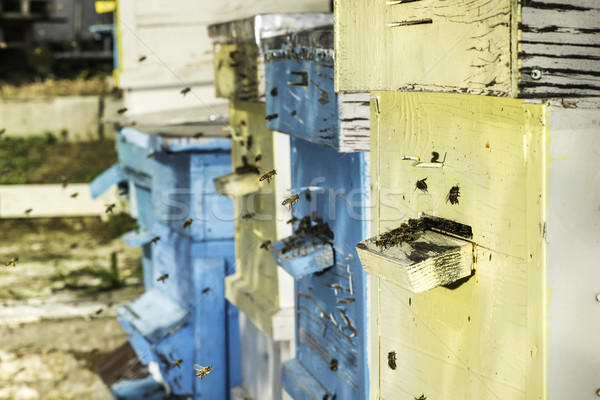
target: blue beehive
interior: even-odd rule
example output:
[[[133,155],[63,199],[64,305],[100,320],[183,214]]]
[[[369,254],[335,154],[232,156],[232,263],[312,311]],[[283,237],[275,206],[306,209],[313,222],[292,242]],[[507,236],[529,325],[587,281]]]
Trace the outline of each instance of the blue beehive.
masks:
[[[240,385],[238,311],[224,298],[224,277],[234,272],[235,255],[232,200],[214,195],[213,179],[231,171],[230,141],[225,136],[218,122],[214,127],[204,139],[183,132],[176,135],[163,133],[169,129],[161,126],[161,134],[152,134],[132,128],[121,128],[118,145],[119,157],[127,157],[100,177],[94,186],[96,192],[106,187],[111,178],[115,182],[126,179],[136,192],[130,194],[136,201],[139,229],[125,234],[123,239],[133,246],[140,245],[152,268],[145,268],[148,292],[118,310],[118,317],[137,355],[144,364],[157,363],[163,379],[174,395],[198,399],[211,398],[228,399],[231,387]],[[212,372],[202,380],[195,376],[194,363],[212,366]],[[184,227],[184,222],[191,218],[191,225]]]
[[[340,154],[340,152],[368,149],[368,130],[361,132],[362,138],[353,145],[348,141],[341,114],[340,99],[333,91],[333,54],[330,32],[315,31],[274,38],[268,43],[266,52],[267,114],[279,114],[268,122],[269,127],[292,135],[291,146],[292,193],[300,196],[293,206],[295,221],[293,235],[272,245],[271,250],[279,265],[295,277],[296,311],[296,357],[284,363],[282,377],[285,390],[295,399],[368,399],[367,337],[365,276],[354,248],[355,244],[368,236],[369,165],[367,153]]]

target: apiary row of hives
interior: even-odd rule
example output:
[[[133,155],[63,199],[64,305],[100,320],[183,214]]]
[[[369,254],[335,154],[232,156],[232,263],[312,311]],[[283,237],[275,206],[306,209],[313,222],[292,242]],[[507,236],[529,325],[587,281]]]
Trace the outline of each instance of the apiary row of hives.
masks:
[[[596,394],[600,355],[591,333],[600,326],[597,310],[600,275],[593,262],[600,231],[600,176],[594,171],[600,157],[600,105],[597,81],[598,6],[586,0],[572,1],[568,6],[548,0],[521,3],[511,0],[492,5],[484,2],[392,1],[337,1],[333,13],[263,14],[203,26],[212,45],[215,97],[228,100],[228,107],[206,100],[201,89],[172,80],[169,96],[203,103],[197,111],[125,115],[119,121],[119,163],[96,181],[98,193],[116,182],[127,188],[140,228],[123,239],[142,248],[147,293],[119,311],[120,320],[142,363],[158,365],[161,379],[174,397],[223,399],[530,399],[593,398]],[[128,398],[120,387],[113,389],[117,398]],[[303,10],[319,11],[324,5],[308,5]],[[129,104],[136,107],[139,98],[131,95]]]

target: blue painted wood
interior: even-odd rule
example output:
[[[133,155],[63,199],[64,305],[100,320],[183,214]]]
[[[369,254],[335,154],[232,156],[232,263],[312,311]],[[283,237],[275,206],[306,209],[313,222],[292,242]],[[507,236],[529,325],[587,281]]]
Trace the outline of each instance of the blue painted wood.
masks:
[[[150,290],[154,285],[154,279],[152,259],[152,245],[150,242],[154,236],[150,230],[144,229],[129,231],[120,237],[124,243],[131,247],[141,247],[142,251],[141,257],[143,272],[145,290]]]
[[[273,243],[270,248],[276,263],[292,276],[298,278],[310,274],[321,271],[334,265],[334,254],[333,247],[327,242],[323,243],[319,238],[306,235],[293,235],[280,241]],[[295,242],[292,250],[286,251],[286,246],[290,246],[291,241]]]
[[[153,236],[152,232],[148,230],[144,229],[139,229],[137,230],[133,230],[126,233],[120,236],[124,243],[133,248],[139,247],[150,242],[152,240]]]
[[[213,179],[231,172],[231,157],[229,152],[195,153],[186,152],[174,154],[156,153],[153,174],[155,178],[152,189],[152,203],[154,219],[185,235],[197,240],[208,240],[233,238],[235,229],[233,200],[217,194],[214,187]],[[184,222],[190,218],[194,220],[189,227],[184,227]]]
[[[117,163],[112,166],[103,172],[93,180],[90,184],[90,189],[92,198],[97,198],[106,192],[110,188],[115,185],[125,180],[125,178],[121,172],[121,169],[118,163]]]
[[[299,218],[312,215],[326,222],[334,233],[335,267],[296,279],[296,359],[318,382],[339,399],[368,399],[368,380],[367,361],[365,276],[354,248],[355,244],[369,236],[367,222],[370,210],[366,207],[369,187],[369,168],[365,153],[340,154],[333,150],[304,140],[291,138],[292,193],[303,193],[307,185],[312,187],[310,201],[303,195],[294,206],[294,217]],[[298,390],[290,381],[304,379],[299,376],[292,376],[284,382],[286,391],[294,392]]]
[[[143,149],[148,153],[153,152],[168,152],[172,153],[179,152],[195,151],[204,152],[227,152],[231,151],[231,140],[226,138],[206,138],[178,137],[170,136],[164,137],[156,135],[151,135],[133,128],[122,128],[120,132],[124,140],[129,143]]]
[[[170,398],[166,393],[161,384],[157,382],[150,376],[143,379],[121,381],[114,384],[110,390],[114,400],[138,400],[142,399],[147,400],[169,400]]]
[[[340,123],[338,97],[334,90],[333,57],[333,40],[331,40],[331,48],[322,48],[310,46],[300,46],[287,43],[271,44],[270,48],[265,49],[265,61],[266,100],[267,115],[278,115],[274,118],[267,121],[268,129],[275,130],[338,150]],[[333,35],[333,31],[324,31],[321,35]]]
[[[151,187],[151,175],[153,160],[149,156],[153,150],[142,147],[128,141],[122,133],[129,128],[124,128],[116,132],[115,141],[120,164],[123,175],[129,180],[135,182],[137,185],[149,188]]]
[[[152,193],[150,188],[147,188],[136,183],[134,183],[130,186],[130,190],[134,190],[134,195],[129,197],[135,199],[137,212],[137,222],[141,229],[151,229],[155,221],[152,212]]]
[[[282,372],[282,377],[283,385],[288,394],[290,394],[294,400],[333,400],[333,396],[310,372],[306,370],[298,360],[292,359],[283,363]]]

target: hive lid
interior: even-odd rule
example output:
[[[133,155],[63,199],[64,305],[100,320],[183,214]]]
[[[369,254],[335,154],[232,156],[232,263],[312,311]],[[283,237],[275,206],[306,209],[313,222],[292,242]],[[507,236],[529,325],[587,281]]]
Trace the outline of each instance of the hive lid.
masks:
[[[317,27],[331,25],[333,24],[333,13],[274,13],[272,14],[260,14],[252,17],[241,19],[210,25],[208,28],[209,36],[215,43],[237,43],[250,42],[259,45],[263,39],[287,34],[296,31],[305,30]]]

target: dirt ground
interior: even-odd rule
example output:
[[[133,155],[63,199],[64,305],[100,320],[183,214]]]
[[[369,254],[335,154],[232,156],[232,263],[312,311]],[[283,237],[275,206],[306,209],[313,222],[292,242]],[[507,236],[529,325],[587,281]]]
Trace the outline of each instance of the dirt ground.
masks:
[[[36,219],[0,220],[0,400],[32,400],[111,399],[108,389],[95,371],[97,364],[109,353],[126,342],[125,334],[116,320],[116,308],[141,295],[143,290],[139,249],[130,249],[117,237],[122,231],[130,228],[131,220],[115,218],[106,223],[97,218],[77,218],[73,219]],[[14,257],[19,257],[15,267],[3,265]]]

